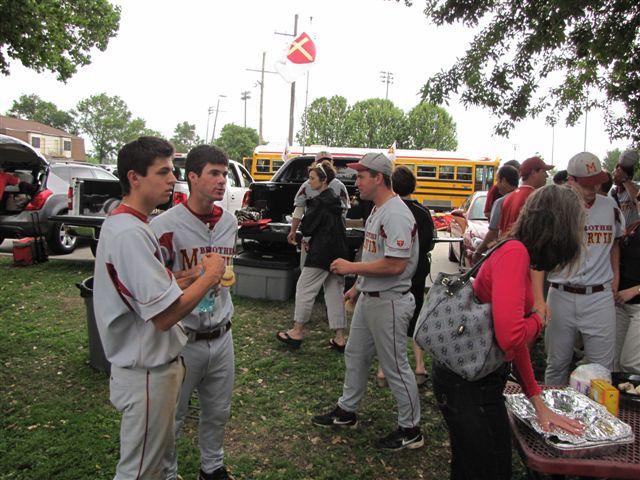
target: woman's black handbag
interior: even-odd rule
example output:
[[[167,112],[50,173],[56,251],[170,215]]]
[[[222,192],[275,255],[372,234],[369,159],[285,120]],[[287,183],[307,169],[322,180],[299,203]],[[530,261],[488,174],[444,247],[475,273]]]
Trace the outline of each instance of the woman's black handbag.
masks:
[[[453,274],[439,273],[428,293],[418,319],[414,333],[414,339],[421,348],[431,354],[433,359],[445,366],[468,381],[478,380],[499,368],[504,362],[504,354],[496,342],[492,314],[492,305],[488,303],[482,304],[475,298],[472,286],[472,279],[489,256],[505,242],[503,241],[490,250],[483,259],[478,262],[465,274]]]

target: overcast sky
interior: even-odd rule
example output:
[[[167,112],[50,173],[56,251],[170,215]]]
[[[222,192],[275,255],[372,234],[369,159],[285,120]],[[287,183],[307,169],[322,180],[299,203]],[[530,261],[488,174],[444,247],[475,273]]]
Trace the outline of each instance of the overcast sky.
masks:
[[[243,124],[243,103],[240,99],[241,90],[251,90],[251,98],[247,104],[247,126],[258,128],[259,96],[259,73],[247,72],[247,68],[259,69],[263,51],[267,51],[267,69],[273,70],[273,64],[291,39],[273,33],[293,31],[294,13],[300,15],[298,33],[308,30],[315,35],[318,59],[310,74],[308,101],[321,96],[343,95],[351,105],[360,100],[385,96],[385,86],[380,80],[380,70],[393,71],[395,81],[389,88],[389,99],[406,112],[419,102],[419,90],[429,76],[450,65],[463,53],[473,33],[462,26],[438,27],[428,23],[422,12],[423,1],[416,0],[410,9],[401,2],[378,0],[270,1],[258,0],[214,1],[124,0],[117,2],[122,8],[120,30],[105,52],[94,52],[91,65],[82,68],[66,84],[58,82],[52,73],[38,74],[13,61],[9,77],[0,77],[0,111],[5,112],[20,95],[34,93],[64,109],[73,108],[79,100],[100,92],[122,97],[134,115],[145,119],[148,126],[170,137],[177,123],[184,121],[195,123],[200,136],[205,137],[208,107],[215,106],[219,95],[226,95],[220,102],[217,133],[225,123]],[[486,110],[464,108],[454,100],[447,108],[457,124],[459,150],[477,156],[523,159],[539,151],[550,164],[552,157],[552,131],[542,119],[523,122],[506,138],[491,135],[496,119]],[[277,75],[266,75],[264,107],[264,136],[268,141],[282,143],[287,139],[290,86]],[[583,149],[584,124],[584,119],[571,129],[556,125],[553,158],[556,165],[565,166],[570,157]],[[586,148],[601,157],[612,147],[624,148],[628,142],[609,142],[600,112],[589,112]],[[299,128],[305,101],[305,82],[302,78],[297,84],[295,133]],[[210,136],[214,120],[213,115],[210,119]]]

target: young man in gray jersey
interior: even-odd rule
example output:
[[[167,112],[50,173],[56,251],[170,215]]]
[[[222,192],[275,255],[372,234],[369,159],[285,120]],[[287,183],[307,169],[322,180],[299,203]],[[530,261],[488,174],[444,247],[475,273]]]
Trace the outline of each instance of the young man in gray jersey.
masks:
[[[165,478],[164,458],[174,445],[174,412],[185,369],[178,356],[187,340],[179,321],[192,310],[211,288],[221,280],[225,263],[219,255],[211,254],[202,260],[203,274],[182,291],[183,279],[178,279],[162,264],[159,242],[148,224],[148,216],[159,205],[167,202],[175,184],[172,161],[173,147],[165,140],[153,137],[142,137],[122,147],[118,155],[118,168],[124,196],[121,204],[104,221],[95,259],[94,310],[98,328],[107,359],[111,362],[110,399],[115,408],[122,413],[120,436],[120,459],[116,469],[115,480]]]
[[[182,323],[187,333],[188,341],[182,353],[186,367],[186,376],[182,386],[176,415],[175,430],[177,438],[183,425],[193,391],[197,389],[200,406],[199,429],[198,433],[201,458],[200,480],[223,480],[232,478],[224,466],[223,438],[226,424],[230,416],[231,402],[234,379],[234,353],[231,325],[233,306],[226,278],[210,293],[210,297],[183,318]],[[187,156],[185,168],[190,194],[186,203],[175,206],[155,219],[150,225],[158,237],[167,267],[176,272],[191,271],[210,251],[220,255],[231,265],[237,236],[237,223],[235,216],[213,203],[223,199],[226,187],[229,160],[225,152],[214,146],[200,145],[190,150]],[[175,480],[177,476],[177,453],[174,447],[167,458],[168,468],[167,480]]]
[[[595,193],[596,189],[607,177],[597,157],[590,152],[581,152],[571,158],[568,164],[568,183],[583,199],[587,214],[584,236],[586,247],[581,264],[576,268],[566,268],[558,272],[551,272],[548,277],[550,285],[547,301],[551,312],[551,319],[544,334],[547,354],[547,365],[545,373],[545,384],[563,386],[568,383],[570,365],[573,354],[573,347],[578,333],[583,336],[585,356],[591,363],[597,363],[612,371],[614,364],[616,328],[615,319],[614,296],[618,289],[619,273],[619,240],[624,230],[624,220],[618,207],[612,199]]]
[[[356,284],[344,295],[347,301],[356,303],[345,353],[346,371],[343,392],[336,407],[328,413],[313,417],[312,422],[320,426],[357,426],[356,410],[365,393],[372,359],[376,354],[397,404],[399,428],[378,441],[377,447],[387,450],[414,449],[423,446],[424,440],[420,430],[420,404],[416,382],[407,357],[407,329],[415,307],[415,302],[410,290],[418,259],[417,225],[410,210],[391,188],[392,162],[382,153],[368,153],[357,163],[347,164],[358,171],[356,184],[362,199],[374,201],[375,206],[367,220],[361,262],[352,262],[342,259],[335,260],[331,266],[332,273],[359,275]]]
[[[615,186],[609,193],[609,196],[615,200],[625,218],[625,224],[628,226],[637,221],[640,217],[638,213],[638,203],[637,199],[639,191],[633,180],[635,169],[638,162],[638,153],[634,150],[627,150],[621,153],[617,164],[613,173],[613,178]]]

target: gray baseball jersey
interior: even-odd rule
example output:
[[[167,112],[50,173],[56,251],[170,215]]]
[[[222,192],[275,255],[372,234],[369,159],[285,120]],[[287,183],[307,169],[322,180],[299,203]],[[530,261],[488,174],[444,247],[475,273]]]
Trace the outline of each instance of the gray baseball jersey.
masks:
[[[614,240],[622,236],[624,229],[624,220],[618,207],[613,199],[601,195],[597,195],[592,207],[586,209],[587,213],[585,228],[585,238],[586,250],[583,255],[579,267],[572,269],[568,267],[558,272],[552,272],[548,278],[549,282],[574,285],[600,285],[609,282],[613,279],[613,272],[610,259],[610,253],[613,246]]]
[[[620,190],[616,185],[609,191],[609,197],[613,198],[615,202],[617,196],[617,203],[624,217],[626,226],[630,225],[640,219],[638,212],[638,207],[636,199],[631,197],[623,186]]]
[[[319,195],[320,191],[311,188],[307,179],[301,186],[294,198],[294,207],[306,207],[307,201],[316,196]],[[349,196],[346,187],[341,181],[336,178],[334,178],[328,185],[340,199],[342,208],[344,213],[350,208]]]
[[[488,228],[492,230],[499,230],[501,212],[503,203],[505,199],[509,194],[504,195],[506,196],[501,197],[495,201],[492,207],[491,211],[489,224]]]
[[[399,196],[395,195],[378,208],[373,209],[365,224],[365,236],[362,249],[362,262],[372,262],[386,257],[405,258],[409,260],[404,272],[397,276],[376,277],[359,275],[356,286],[359,291],[370,292],[374,291],[405,292],[411,288],[411,281],[416,269],[418,261],[419,247],[417,239],[417,227],[414,216]]]
[[[237,235],[237,220],[232,214],[216,205],[211,216],[205,219],[200,218],[190,210],[186,204],[179,204],[160,215],[151,222],[151,227],[157,236],[165,263],[174,272],[188,269],[198,264],[203,256],[208,253],[217,253],[225,257],[228,265],[235,253],[235,246]],[[191,330],[204,330],[213,328],[228,321],[233,313],[233,305],[228,287],[221,287],[215,298],[215,307],[211,313],[201,312],[196,308],[182,320],[184,327]]]
[[[186,335],[178,323],[165,332],[158,329],[150,319],[164,311],[183,294],[173,275],[163,264],[158,241],[148,224],[146,216],[125,205],[120,205],[103,223],[95,261],[93,302],[97,325],[107,359],[113,364],[119,367],[151,368],[166,364],[178,356],[186,342]]]

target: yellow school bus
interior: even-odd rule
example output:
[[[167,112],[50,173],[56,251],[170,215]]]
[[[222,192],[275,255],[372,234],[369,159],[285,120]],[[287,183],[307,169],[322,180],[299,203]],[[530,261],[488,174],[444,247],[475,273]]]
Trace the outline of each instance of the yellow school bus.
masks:
[[[430,209],[442,211],[459,207],[467,197],[476,191],[488,190],[494,183],[500,160],[454,152],[430,150],[412,150],[396,149],[394,165],[405,165],[413,171],[417,181],[416,189],[412,197]],[[365,154],[371,152],[389,153],[387,149],[341,148],[315,145],[306,147],[296,146],[289,147],[287,156],[283,155],[285,147],[269,144],[256,147],[251,159],[247,158],[250,163],[250,172],[255,181],[269,181],[287,159],[302,156],[312,156],[321,151],[329,151],[334,158],[353,158],[355,162]]]

